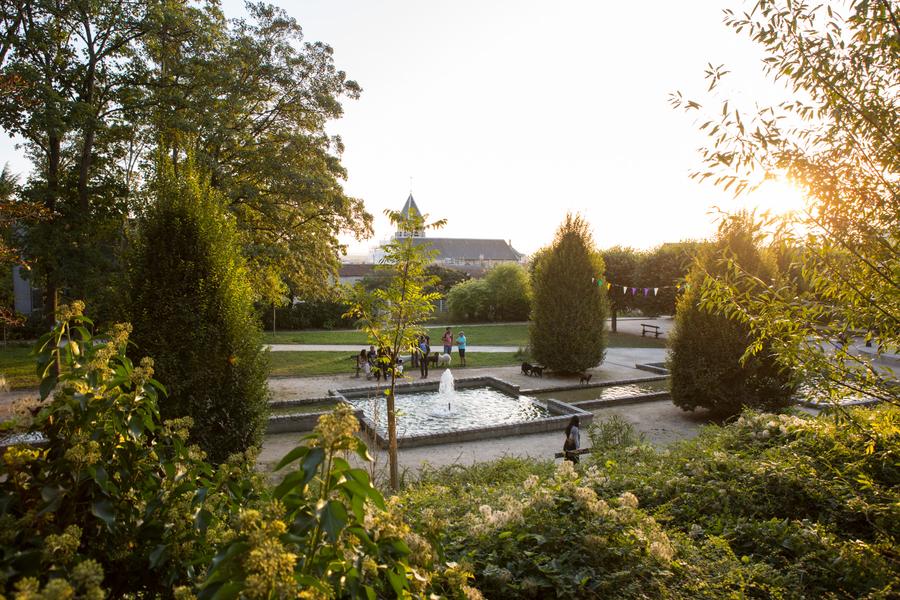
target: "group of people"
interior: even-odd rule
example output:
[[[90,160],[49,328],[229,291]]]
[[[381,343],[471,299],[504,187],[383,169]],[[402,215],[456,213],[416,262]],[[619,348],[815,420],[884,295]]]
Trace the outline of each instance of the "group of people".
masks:
[[[377,381],[381,381],[382,375],[387,381],[389,374],[390,353],[384,348],[375,349],[373,344],[367,351],[364,347],[356,357],[356,376],[358,377],[361,371],[365,373],[366,379],[370,379],[374,376]],[[394,371],[399,375],[403,375],[403,359],[398,357],[393,367]]]
[[[427,378],[428,374],[429,360],[433,355],[431,347],[430,335],[425,334],[418,336],[412,354],[412,364],[413,368],[419,367],[421,378]],[[443,350],[443,354],[447,357],[446,362],[449,364],[454,342],[454,337],[450,327],[447,327],[442,337]],[[456,339],[456,345],[459,353],[460,361],[460,366],[466,367],[466,355],[467,339],[463,331],[460,331]]]
[[[387,381],[390,370],[390,352],[384,348],[376,350],[373,344],[368,350],[362,349],[356,358],[356,377],[363,371],[368,379],[374,377],[379,382],[383,376]],[[413,368],[419,368],[422,379],[428,377],[429,360],[433,355],[429,336],[424,334],[417,337],[412,352],[411,362]],[[447,327],[442,337],[443,354],[447,356],[448,365],[455,342],[459,354],[460,366],[466,367],[466,357],[467,339],[463,331],[459,332],[455,339],[450,327]],[[398,357],[392,368],[398,375],[402,375],[404,366],[402,358]]]

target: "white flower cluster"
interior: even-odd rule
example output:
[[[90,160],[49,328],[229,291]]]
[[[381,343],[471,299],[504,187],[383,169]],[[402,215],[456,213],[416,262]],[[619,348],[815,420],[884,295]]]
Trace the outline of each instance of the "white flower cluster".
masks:
[[[740,416],[736,422],[737,426],[748,430],[752,437],[758,439],[768,439],[768,438],[786,434],[803,429],[807,427],[808,421],[802,418],[793,415],[777,414],[747,414]]]

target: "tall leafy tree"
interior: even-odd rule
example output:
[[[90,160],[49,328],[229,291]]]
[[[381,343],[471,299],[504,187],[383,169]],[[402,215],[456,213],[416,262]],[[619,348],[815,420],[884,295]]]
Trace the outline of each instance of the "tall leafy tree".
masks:
[[[268,397],[267,384],[268,364],[253,306],[253,293],[239,245],[234,218],[226,212],[222,197],[195,169],[190,162],[184,162],[177,177],[170,168],[163,168],[153,188],[157,197],[141,224],[139,240],[132,260],[131,283],[132,297],[130,318],[134,328],[133,338],[141,355],[154,357],[157,375],[167,382],[168,394],[160,403],[161,414],[167,418],[190,416],[195,423],[190,435],[214,462],[222,462],[231,454],[258,445],[264,432]]]
[[[198,164],[211,173],[211,185],[221,191],[238,223],[242,246],[255,280],[254,287],[269,301],[288,294],[310,298],[320,294],[324,280],[336,271],[342,249],[337,236],[346,231],[361,237],[371,233],[371,218],[360,201],[345,194],[340,181],[347,175],[339,160],[344,145],[339,137],[327,135],[324,124],[342,115],[341,98],[357,99],[361,87],[334,66],[332,49],[327,44],[305,42],[299,24],[280,9],[262,3],[246,3],[249,18],[227,21],[213,10],[202,14],[203,28],[186,30],[176,21],[161,28],[149,54],[158,66],[154,82],[154,101],[157,108],[152,134],[158,136],[177,168],[180,151],[189,147]]]
[[[604,272],[603,259],[595,248],[588,224],[580,215],[568,214],[556,233],[553,244],[540,256],[534,271],[532,318],[530,329],[531,356],[551,370],[561,372],[577,372],[601,364],[605,353],[604,331],[607,308],[605,294],[595,282],[596,274]]]
[[[390,377],[390,385],[385,389],[389,446],[390,486],[396,491],[399,487],[398,448],[396,422],[395,389],[398,374],[394,368],[401,355],[414,351],[416,337],[424,332],[423,323],[434,311],[434,303],[439,297],[439,293],[426,291],[437,283],[437,278],[427,273],[427,267],[433,260],[436,253],[428,244],[414,244],[412,237],[393,238],[384,248],[384,258],[376,268],[390,275],[387,285],[369,292],[361,283],[354,288],[348,315],[356,316],[360,325],[368,335],[371,343],[385,351],[385,364],[380,366]],[[405,214],[397,211],[385,211],[393,226],[402,231],[425,230],[443,227],[445,220],[427,223],[427,216],[411,211]]]
[[[767,177],[785,176],[807,192],[807,207],[774,232],[775,243],[794,264],[775,282],[762,281],[735,259],[726,276],[704,292],[704,302],[721,308],[750,327],[754,342],[748,345],[747,356],[771,346],[781,363],[801,372],[814,389],[833,400],[860,394],[898,403],[898,389],[887,373],[856,352],[847,340],[865,339],[878,351],[900,348],[900,77],[900,9],[892,0],[857,0],[835,3],[813,4],[783,0],[757,0],[743,13],[725,11],[726,24],[756,42],[763,50],[766,73],[794,93],[776,106],[744,108],[729,99],[716,96],[726,68],[711,68],[708,74],[714,107],[702,128],[710,135],[710,145],[702,151],[703,168],[693,175],[701,180],[709,178],[738,194],[754,189]],[[676,93],[673,104],[688,111],[705,110],[700,102],[686,100]]]
[[[616,333],[618,313],[635,307],[637,301],[635,296],[623,290],[621,286],[631,286],[635,282],[641,257],[639,252],[629,247],[616,246],[602,251],[605,269],[604,273],[605,281],[614,284],[607,288],[608,303],[611,319],[611,331]]]

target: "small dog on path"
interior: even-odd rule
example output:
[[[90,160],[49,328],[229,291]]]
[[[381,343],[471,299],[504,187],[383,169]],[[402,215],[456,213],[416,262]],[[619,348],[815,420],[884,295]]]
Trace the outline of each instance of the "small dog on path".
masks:
[[[540,377],[541,379],[543,373],[544,367],[542,366],[536,365],[532,365],[531,370],[531,375]]]
[[[581,374],[580,379],[580,384],[585,385],[587,385],[590,381],[592,377],[592,374],[586,372]]]
[[[526,362],[523,362],[521,368],[522,375],[523,374],[531,376],[533,367],[530,363]]]
[[[452,359],[451,355],[444,353],[437,355],[437,366],[445,366],[450,367]]]

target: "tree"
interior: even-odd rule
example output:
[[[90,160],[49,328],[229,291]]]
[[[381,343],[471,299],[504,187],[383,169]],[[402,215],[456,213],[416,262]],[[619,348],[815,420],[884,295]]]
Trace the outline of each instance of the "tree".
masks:
[[[502,263],[493,267],[486,273],[485,280],[488,290],[490,305],[490,320],[502,322],[527,320],[530,312],[531,296],[530,283],[527,271],[520,265],[513,263]]]
[[[638,297],[638,305],[645,316],[674,315],[676,306],[676,290],[679,284],[686,276],[700,245],[694,242],[664,243],[654,249],[643,254],[637,266],[635,282],[641,288],[657,288],[657,292]]]
[[[196,13],[187,7],[179,18],[156,29],[147,56],[157,67],[150,82],[153,102],[157,108],[152,126],[146,128],[146,135],[160,140],[163,149],[177,165],[185,148],[189,148],[197,163],[211,174],[210,184],[221,192],[236,220],[256,290],[268,302],[285,295],[285,287],[294,295],[309,298],[322,297],[323,283],[337,272],[342,246],[337,235],[346,231],[360,238],[371,234],[371,217],[360,200],[346,195],[340,182],[347,175],[339,160],[344,147],[340,137],[327,135],[326,122],[342,115],[341,98],[358,98],[361,88],[334,65],[332,48],[325,44],[304,42],[301,26],[283,10],[267,4],[247,2],[248,18],[226,21],[214,7]]]
[[[604,276],[605,281],[612,283],[607,292],[611,318],[611,331],[616,333],[618,312],[634,308],[637,297],[622,290],[621,286],[632,285],[636,278],[638,264],[642,258],[639,252],[629,247],[616,246],[603,251],[602,255],[605,267]]]
[[[390,274],[389,284],[370,293],[360,284],[354,286],[350,309],[347,314],[358,317],[359,323],[368,335],[371,343],[386,352],[385,363],[381,367],[390,377],[390,386],[385,389],[389,443],[390,483],[392,489],[397,490],[399,486],[395,400],[395,388],[398,375],[394,368],[400,355],[414,350],[416,337],[425,331],[421,324],[434,312],[434,303],[440,295],[436,292],[426,292],[427,287],[436,285],[436,277],[427,275],[426,268],[436,254],[429,244],[414,244],[412,236],[393,239],[383,247],[384,257],[376,269]],[[442,220],[427,224],[427,217],[410,210],[408,214],[387,210],[386,214],[396,229],[408,231],[440,228],[446,223]]]
[[[448,303],[451,317],[454,321],[467,322],[487,321],[490,307],[490,291],[487,281],[483,279],[473,279],[458,284],[451,289],[448,298]]]
[[[604,328],[607,308],[605,295],[595,282],[596,274],[604,272],[603,260],[596,250],[586,221],[579,215],[568,214],[558,229],[553,243],[536,263],[533,290],[532,322],[530,328],[531,355],[549,369],[560,372],[576,372],[593,367],[602,362],[605,352]]]
[[[458,284],[472,279],[469,274],[462,270],[444,267],[436,263],[431,263],[426,269],[426,274],[437,278],[437,283],[426,291],[433,291],[437,292],[446,298],[452,288]]]
[[[702,296],[704,288],[715,284],[716,279],[728,270],[728,260],[737,260],[760,281],[771,281],[776,274],[775,262],[760,249],[760,231],[752,216],[740,214],[723,221],[715,244],[702,250],[686,281],[687,288],[678,300],[674,329],[670,337],[669,367],[671,374],[671,395],[674,404],[687,411],[702,407],[719,416],[732,416],[747,407],[769,411],[785,407],[790,403],[794,390],[790,372],[782,368],[767,347],[760,348],[754,355],[741,359],[752,341],[749,327],[737,319],[731,318],[721,310],[703,305]]]
[[[795,94],[779,105],[745,110],[725,98],[702,127],[710,136],[710,146],[702,151],[703,168],[693,175],[700,180],[709,178],[738,195],[758,187],[768,177],[785,177],[803,189],[808,199],[806,208],[773,231],[774,245],[795,263],[773,282],[759,280],[737,260],[731,264],[726,276],[704,290],[703,302],[749,325],[752,337],[746,356],[771,348],[781,363],[803,374],[811,389],[833,400],[859,394],[897,403],[899,391],[890,376],[853,351],[852,339],[867,340],[879,352],[900,347],[900,149],[900,45],[900,10],[889,0],[854,0],[840,5],[795,3],[784,0],[759,0],[743,15],[726,11],[726,24],[763,47],[765,72]],[[702,110],[702,104],[674,95],[674,105],[689,111]],[[713,93],[726,72],[723,66],[707,71]]]
[[[190,416],[196,424],[190,435],[215,463],[222,462],[231,454],[258,445],[265,430],[268,394],[267,388],[268,360],[261,344],[261,334],[253,310],[253,294],[239,247],[235,223],[224,210],[222,197],[187,163],[183,163],[176,178],[170,166],[163,166],[155,186],[156,200],[141,223],[140,236],[133,256],[131,273],[133,338],[141,355],[154,357],[158,375],[168,383],[168,396],[160,402],[160,413],[167,418]]]

